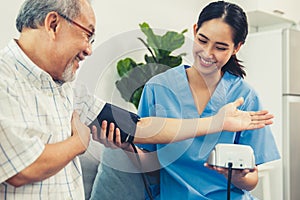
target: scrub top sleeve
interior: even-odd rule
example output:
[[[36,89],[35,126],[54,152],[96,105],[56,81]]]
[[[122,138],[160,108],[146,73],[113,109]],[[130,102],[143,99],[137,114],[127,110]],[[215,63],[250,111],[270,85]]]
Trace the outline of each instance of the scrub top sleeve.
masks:
[[[147,84],[144,87],[140,100],[138,110],[137,112],[140,117],[143,117],[156,116],[154,106],[155,106],[154,95],[151,85]]]
[[[139,104],[138,111],[139,112],[137,112],[140,117],[144,117],[155,116],[155,112],[154,108],[155,106],[153,92],[151,88],[147,83],[144,87]],[[148,151],[155,151],[156,149],[156,145],[154,144],[138,144],[137,146]]]
[[[270,126],[267,126],[261,129],[251,130],[241,132],[240,137],[238,143],[241,144],[250,145],[253,149],[254,151],[256,164],[260,164],[271,161],[275,160],[280,159],[280,155],[277,147],[275,139]],[[249,101],[245,102],[246,109],[244,110],[261,110],[262,106],[258,98],[256,97],[257,98],[253,98]]]

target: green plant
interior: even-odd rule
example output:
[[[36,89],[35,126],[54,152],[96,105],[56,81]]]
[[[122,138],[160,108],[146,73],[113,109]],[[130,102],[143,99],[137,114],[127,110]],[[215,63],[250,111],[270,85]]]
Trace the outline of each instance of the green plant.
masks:
[[[145,63],[136,63],[132,58],[126,58],[118,61],[117,66],[117,71],[121,79],[115,82],[116,86],[120,92],[122,97],[125,101],[130,102],[134,104],[137,109],[138,107],[139,101],[145,84],[150,78],[171,68],[180,65],[182,62],[182,56],[187,55],[184,53],[176,56],[170,55],[173,51],[181,47],[184,43],[185,38],[183,33],[187,32],[187,28],[180,33],[172,31],[168,31],[162,36],[155,34],[148,24],[144,22],[145,23],[139,24],[141,31],[145,34],[147,38],[146,43],[142,38],[138,38],[145,46],[151,55],[150,56],[146,54],[144,56]]]

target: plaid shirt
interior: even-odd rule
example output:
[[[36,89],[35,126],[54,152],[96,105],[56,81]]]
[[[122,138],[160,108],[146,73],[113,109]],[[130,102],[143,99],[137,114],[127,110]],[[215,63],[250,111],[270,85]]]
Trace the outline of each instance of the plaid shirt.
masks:
[[[71,134],[71,117],[74,109],[78,110],[81,120],[86,124],[91,123],[96,117],[106,102],[95,98],[87,93],[85,88],[79,87],[73,88],[71,83],[59,84],[53,81],[52,77],[47,73],[35,65],[21,50],[13,39],[0,53],[0,162],[0,199],[53,199],[57,200],[64,199],[84,199],[84,193],[81,168],[79,160],[77,157],[73,160],[55,175],[42,181],[16,188],[4,181],[20,172],[34,162],[42,153],[46,144],[56,143],[67,139]]]

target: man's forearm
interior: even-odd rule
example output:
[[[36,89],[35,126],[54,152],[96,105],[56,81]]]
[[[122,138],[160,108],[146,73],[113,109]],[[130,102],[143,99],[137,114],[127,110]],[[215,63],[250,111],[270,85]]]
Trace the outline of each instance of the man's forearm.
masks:
[[[79,138],[76,138],[72,136],[66,140],[55,144],[49,144],[45,145],[45,149],[35,162],[34,162],[29,166],[17,174],[6,181],[10,184],[17,187],[35,182],[41,181],[54,175],[58,172],[64,167],[82,151],[78,146],[80,142]]]

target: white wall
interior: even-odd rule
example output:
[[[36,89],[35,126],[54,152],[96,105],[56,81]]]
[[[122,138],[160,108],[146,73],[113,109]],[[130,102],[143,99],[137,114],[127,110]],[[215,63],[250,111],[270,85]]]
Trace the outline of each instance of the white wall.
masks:
[[[138,0],[122,1],[118,0],[100,1],[94,0],[93,2],[95,11],[97,15],[97,30],[100,42],[107,39],[116,34],[137,29],[139,29],[138,24],[145,21],[155,28],[171,29],[172,30],[180,31],[187,28],[191,31],[192,25],[196,22],[199,12],[208,0],[191,0],[187,1],[181,0],[150,0],[152,1]]]
[[[11,38],[16,37],[18,36],[18,32],[15,27],[15,19],[17,15],[19,7],[23,1],[24,0],[14,0],[10,1],[6,1],[4,5],[3,3],[0,8],[0,18],[1,30],[0,45],[0,49],[4,47]]]
[[[129,30],[139,29],[138,24],[145,21],[147,22],[155,28],[159,28],[170,29],[180,31],[186,28],[191,29],[193,23],[197,21],[198,14],[201,9],[209,0],[189,0],[187,4],[185,0],[153,0],[149,1],[143,0],[133,0],[127,1],[113,0],[105,1],[93,0],[93,5],[96,13],[97,23],[97,29],[96,46],[114,35],[119,34],[125,31],[131,31]],[[11,38],[19,36],[15,26],[15,20],[20,6],[23,0],[13,0],[11,1],[7,1],[0,9],[0,21],[2,28],[1,27],[0,48],[2,48]]]

